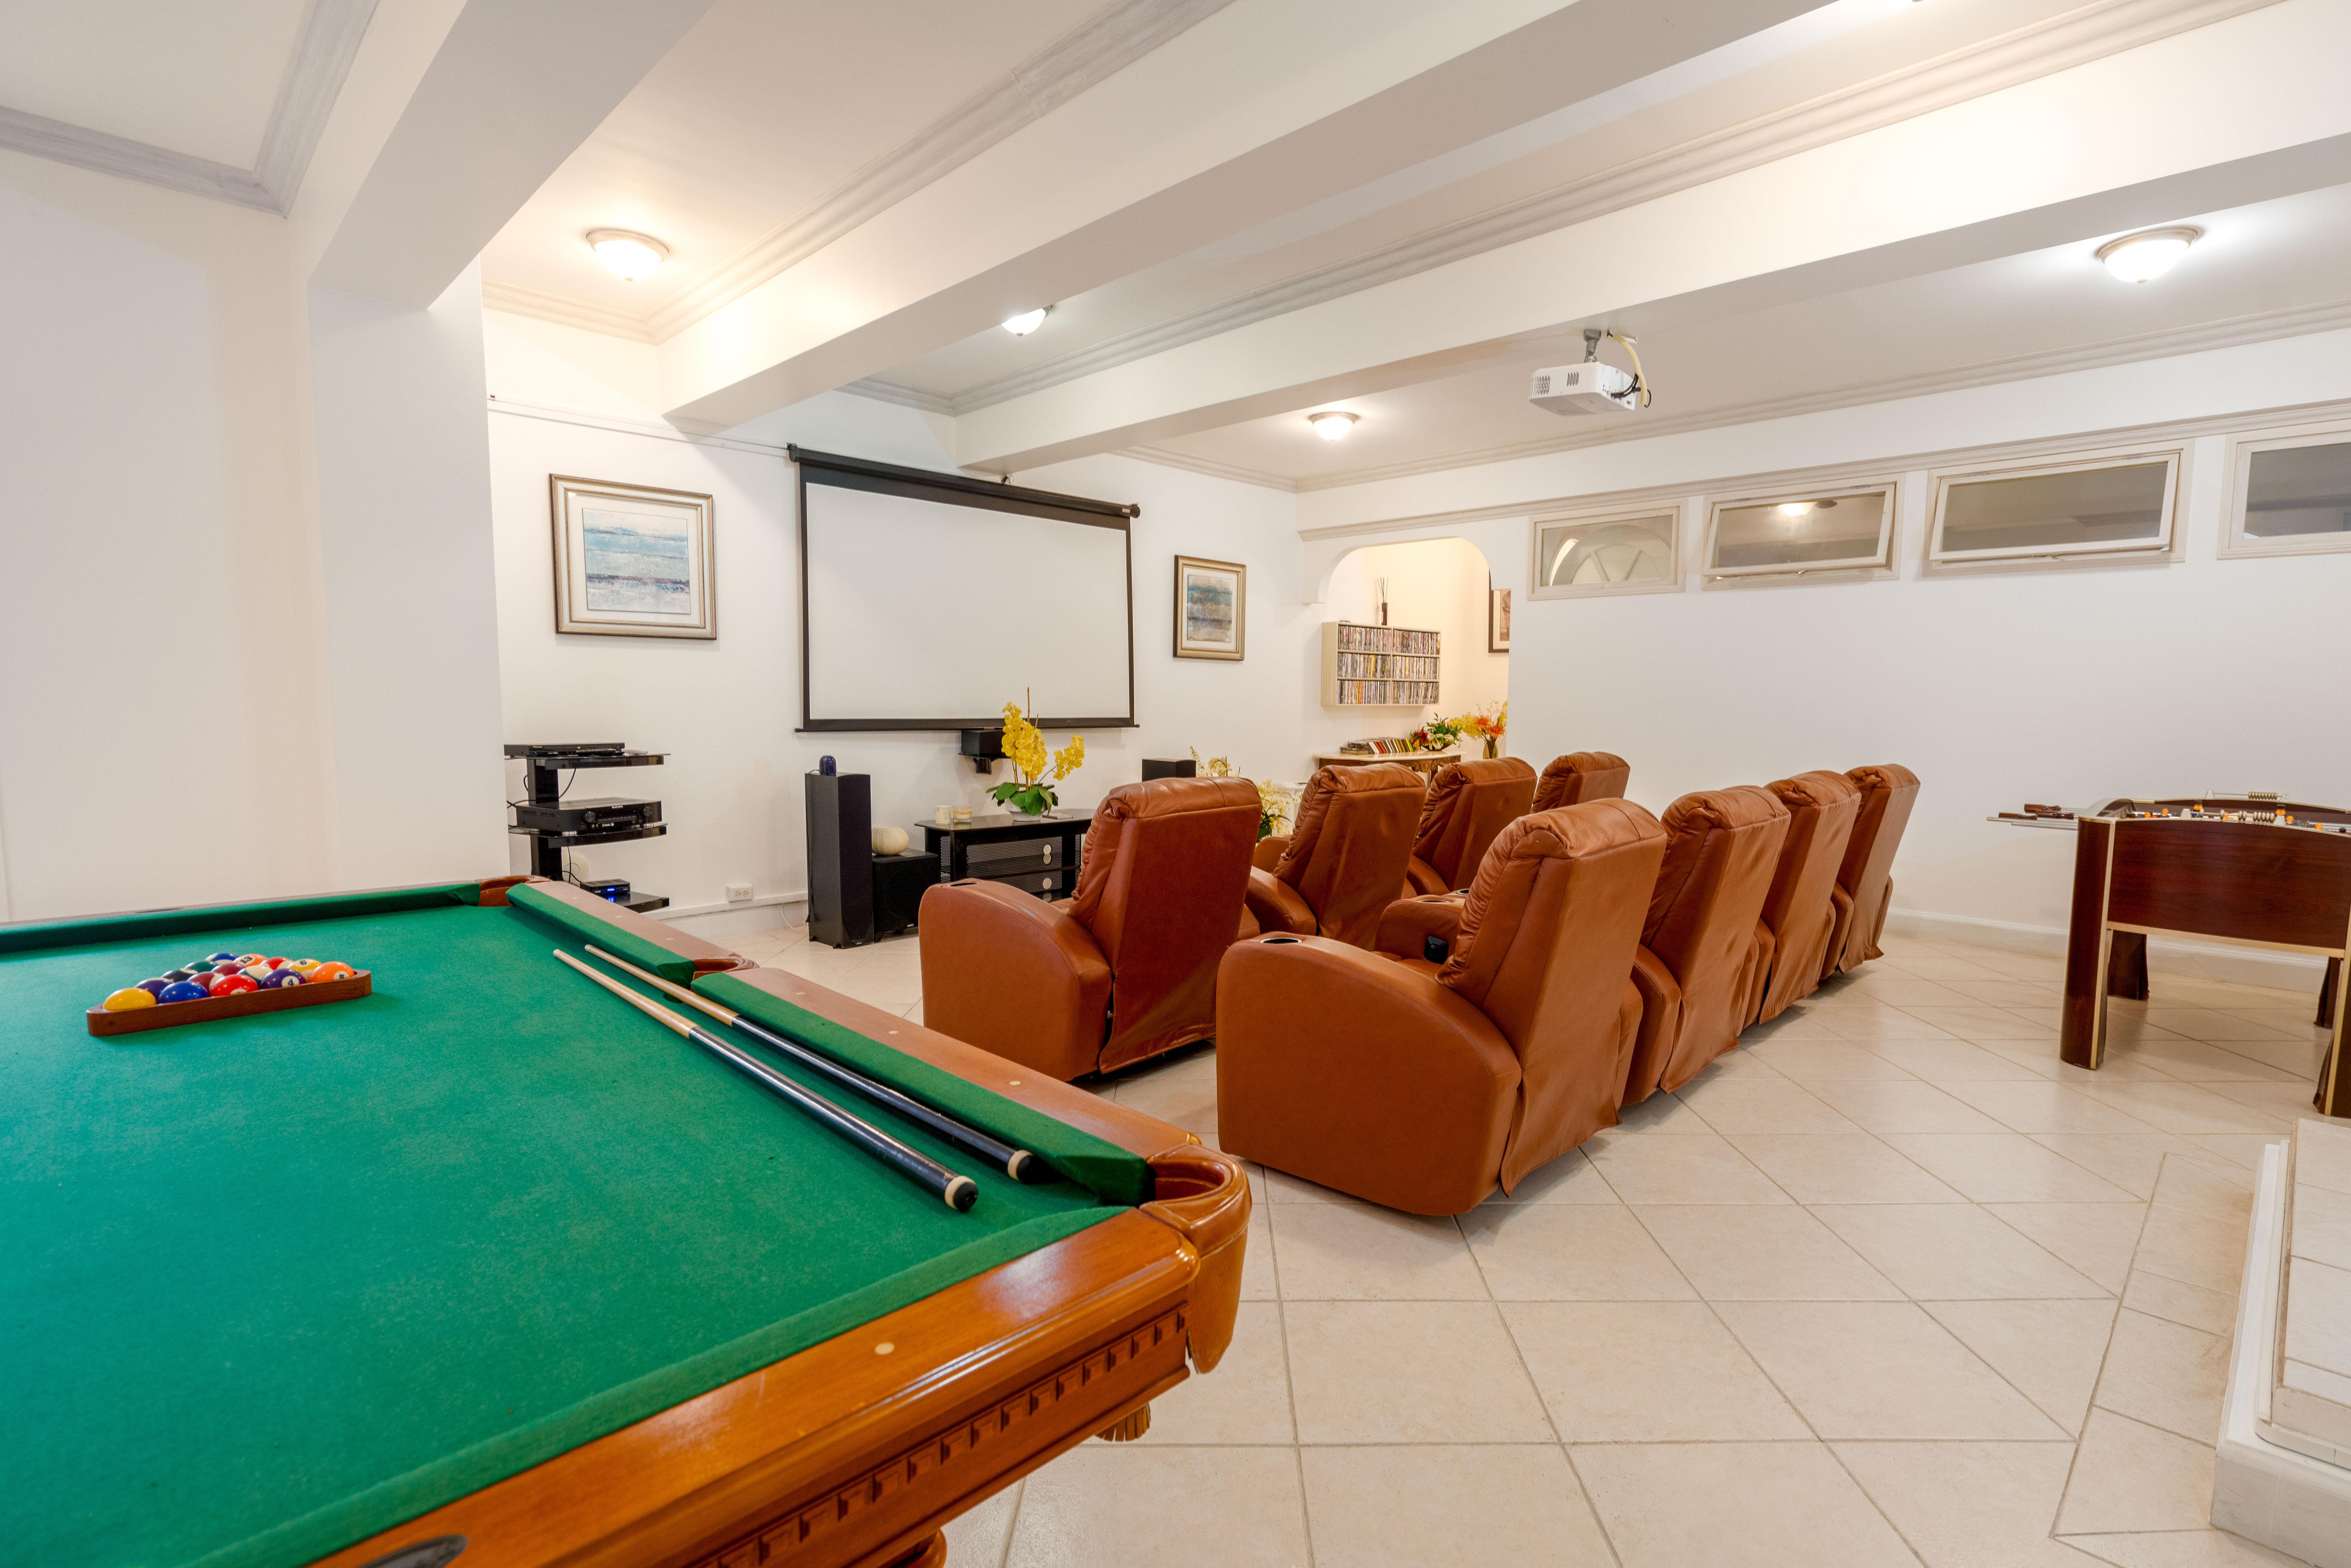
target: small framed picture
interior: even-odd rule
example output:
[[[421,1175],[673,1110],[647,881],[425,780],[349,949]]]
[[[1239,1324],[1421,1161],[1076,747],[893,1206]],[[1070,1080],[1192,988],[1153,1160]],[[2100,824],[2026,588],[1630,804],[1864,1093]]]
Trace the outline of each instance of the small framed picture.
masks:
[[[1239,661],[1245,657],[1246,566],[1180,556],[1176,558],[1175,621],[1175,657]]]
[[[1510,646],[1511,590],[1494,590],[1489,587],[1489,652],[1509,653]]]
[[[555,584],[555,629],[559,633],[702,639],[716,639],[712,496],[559,476],[549,476]]]

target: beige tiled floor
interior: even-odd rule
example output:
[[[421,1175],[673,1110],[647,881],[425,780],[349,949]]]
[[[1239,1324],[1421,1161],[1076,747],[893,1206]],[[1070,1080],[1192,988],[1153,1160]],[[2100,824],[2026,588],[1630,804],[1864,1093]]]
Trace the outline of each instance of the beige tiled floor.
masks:
[[[2158,974],[2151,1004],[2116,1004],[2115,1053],[2095,1075],[2056,1061],[2054,959],[1896,939],[1884,957],[1764,1027],[1683,1092],[1632,1108],[1622,1125],[1458,1220],[1396,1215],[1274,1172],[1259,1177],[1239,1328],[1224,1364],[1162,1400],[1142,1443],[1083,1446],[953,1527],[955,1568],[1123,1568],[1205,1563],[1356,1568],[1488,1561],[1617,1568],[2227,1568],[2289,1560],[2208,1527],[2213,1441],[2258,1150],[2306,1108],[2318,1053],[2309,996]],[[920,1020],[920,961],[912,937],[839,954],[792,930],[736,943],[737,950]],[[1214,1054],[1203,1048],[1090,1087],[1216,1140]]]

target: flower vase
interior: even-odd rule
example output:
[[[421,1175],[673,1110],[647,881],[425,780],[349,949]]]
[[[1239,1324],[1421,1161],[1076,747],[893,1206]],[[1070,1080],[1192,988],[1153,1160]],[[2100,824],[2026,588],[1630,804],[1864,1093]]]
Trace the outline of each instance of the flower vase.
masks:
[[[1499,737],[1489,736],[1484,738],[1484,757],[1488,759],[1497,759],[1499,756]]]

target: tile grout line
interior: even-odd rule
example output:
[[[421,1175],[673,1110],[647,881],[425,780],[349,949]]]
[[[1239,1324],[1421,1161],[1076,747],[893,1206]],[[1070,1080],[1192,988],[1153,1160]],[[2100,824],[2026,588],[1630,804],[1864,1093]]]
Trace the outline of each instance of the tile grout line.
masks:
[[[1301,1526],[1306,1549],[1308,1568],[1315,1568],[1316,1563],[1311,1495],[1303,1467],[1302,1427],[1299,1417],[1287,1323],[1288,1298],[1284,1291],[1279,1263],[1279,1245],[1272,1220],[1270,1195],[1272,1183],[1269,1173],[1267,1234],[1270,1267],[1273,1269],[1277,1325],[1281,1344],[1283,1385],[1291,1427],[1290,1449],[1299,1491]]]
[[[1460,1215],[1450,1217],[1498,1320],[1512,1350],[1549,1430],[1592,1521],[1616,1567],[1623,1568],[1624,1558],[1573,1457],[1572,1445],[1564,1438],[1541,1387],[1526,1359],[1526,1354],[1481,1263],[1462,1223]],[[1605,1176],[1593,1166],[1594,1175],[1606,1186]],[[1582,1155],[1581,1147],[1568,1153]],[[1586,1166],[1593,1165],[1585,1155]]]

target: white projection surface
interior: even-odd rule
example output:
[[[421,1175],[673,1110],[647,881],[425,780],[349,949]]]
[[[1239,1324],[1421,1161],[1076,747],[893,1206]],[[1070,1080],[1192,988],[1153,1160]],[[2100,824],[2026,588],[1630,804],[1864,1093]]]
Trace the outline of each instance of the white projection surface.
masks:
[[[803,485],[808,722],[880,721],[895,727],[927,719],[944,727],[1001,722],[1002,707],[1033,691],[1034,713],[1049,719],[1130,721],[1132,702],[1128,535],[1126,529],[829,485],[810,468]]]

